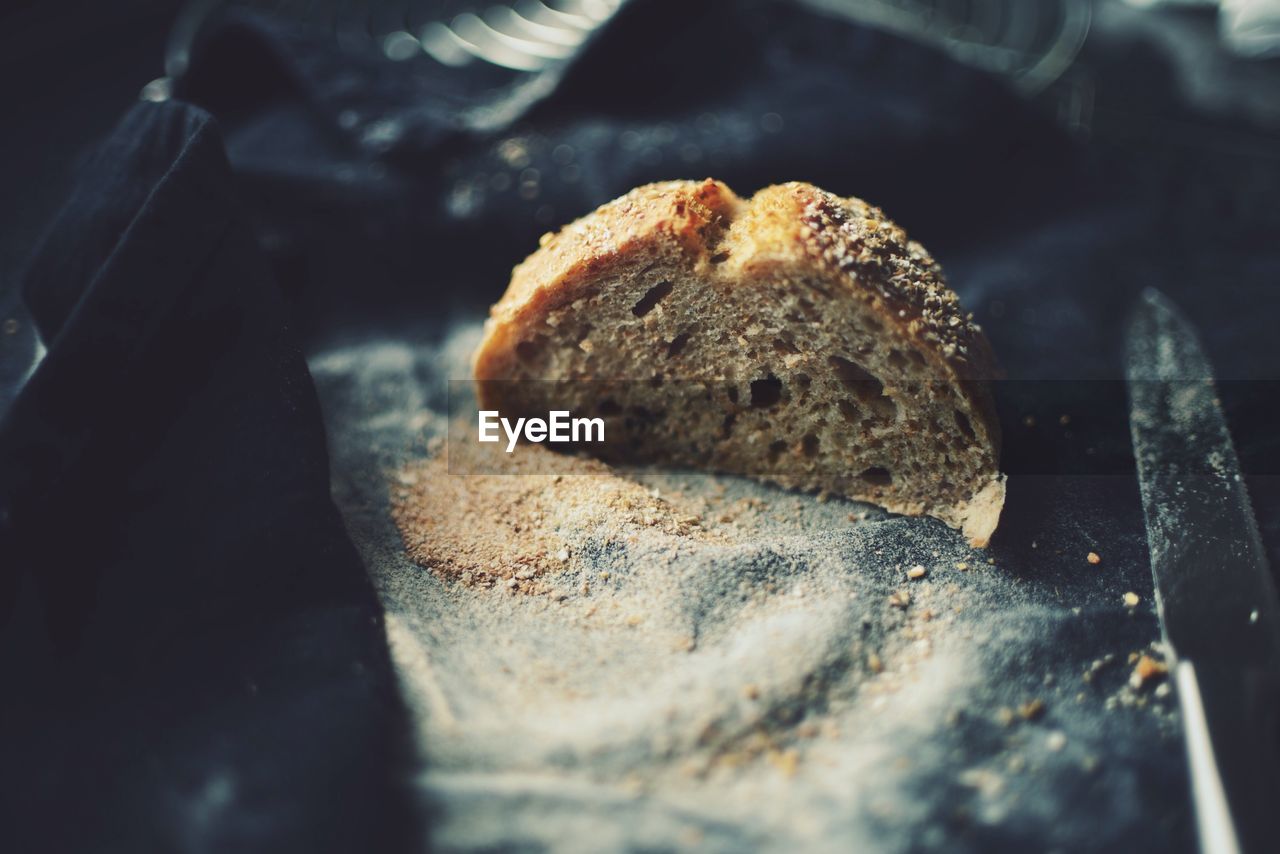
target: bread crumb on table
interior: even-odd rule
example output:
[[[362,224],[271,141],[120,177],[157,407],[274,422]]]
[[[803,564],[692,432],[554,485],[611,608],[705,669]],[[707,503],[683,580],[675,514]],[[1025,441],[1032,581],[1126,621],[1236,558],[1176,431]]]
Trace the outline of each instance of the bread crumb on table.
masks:
[[[1135,592],[1127,592],[1123,594],[1123,602],[1126,607],[1131,609],[1136,608],[1140,601],[1140,597]]]
[[[1019,706],[1018,711],[1019,716],[1028,721],[1033,721],[1037,720],[1043,716],[1046,710],[1046,705],[1041,699],[1035,698]]]
[[[1091,551],[1087,554],[1086,559],[1089,564],[1096,565],[1101,562],[1101,557],[1095,552]]]
[[[1151,682],[1162,679],[1168,672],[1167,665],[1156,659],[1144,654],[1140,656],[1130,676],[1129,685],[1135,690],[1141,689]]]

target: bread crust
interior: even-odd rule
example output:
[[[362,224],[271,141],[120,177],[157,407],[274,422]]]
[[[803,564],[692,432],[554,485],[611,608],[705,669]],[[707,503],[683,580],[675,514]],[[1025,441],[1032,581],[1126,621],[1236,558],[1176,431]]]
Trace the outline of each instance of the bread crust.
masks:
[[[1000,427],[987,381],[999,377],[1000,369],[985,336],[948,287],[935,260],[879,209],[855,198],[841,198],[806,183],[794,182],[767,187],[744,201],[722,182],[708,178],[702,181],[672,181],[641,186],[541,240],[539,249],[514,269],[509,289],[492,309],[473,366],[477,381],[511,377],[515,344],[549,312],[589,295],[590,288],[608,274],[633,269],[638,261],[677,253],[703,282],[744,282],[773,268],[786,268],[840,284],[925,355],[940,376],[959,385],[999,458]],[[976,545],[985,545],[1005,498],[1003,478],[998,476],[953,513],[927,511],[964,530]],[[920,509],[888,507],[903,513]]]

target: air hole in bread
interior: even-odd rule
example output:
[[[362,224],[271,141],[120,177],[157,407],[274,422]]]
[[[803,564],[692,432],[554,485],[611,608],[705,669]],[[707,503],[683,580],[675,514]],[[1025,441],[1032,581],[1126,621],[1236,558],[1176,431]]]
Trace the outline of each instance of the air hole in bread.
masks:
[[[768,455],[770,462],[775,462],[779,459],[781,455],[786,449],[787,445],[785,441],[781,440],[776,440],[768,445]]]
[[[887,359],[888,363],[894,368],[898,370],[902,370],[906,368],[907,364],[907,358],[898,349],[890,349]]]
[[[710,256],[709,261],[713,264],[721,264],[728,260],[730,253],[726,251],[722,251]]]
[[[898,411],[895,401],[890,397],[882,395],[873,399],[870,403],[871,408],[875,415],[884,420],[889,421],[896,420]]]
[[[841,356],[830,356],[828,362],[835,371],[838,378],[845,388],[853,392],[863,401],[871,400],[882,395],[884,390],[883,383],[859,364]]]
[[[608,416],[615,416],[621,414],[622,410],[619,404],[612,398],[603,398],[597,405],[597,410],[601,415]]]
[[[857,424],[859,419],[859,412],[857,406],[851,400],[845,399],[840,399],[837,404],[839,410],[843,418],[850,424]]]
[[[874,486],[885,487],[892,485],[893,480],[892,475],[889,470],[883,467],[875,466],[866,469],[860,473],[859,477],[866,482]]]
[[[667,358],[673,358],[679,355],[685,348],[691,337],[691,332],[685,331],[676,336],[668,345],[667,350]]]
[[[793,382],[798,386],[805,389],[809,388],[812,382],[811,378],[806,373],[798,373],[793,376]]]
[[[786,355],[789,354],[798,354],[799,350],[789,336],[784,335],[776,338],[772,341],[774,350],[780,354]]]
[[[522,340],[516,346],[516,355],[521,361],[528,362],[535,361],[542,352],[544,340],[540,335],[531,340]]]
[[[738,404],[739,397],[738,388],[730,386],[727,391],[727,395],[730,402],[734,404]]]
[[[650,288],[640,300],[633,306],[632,311],[636,317],[643,317],[651,312],[661,300],[669,296],[673,289],[672,282],[664,280]]]
[[[783,385],[780,379],[770,373],[766,378],[752,381],[750,385],[751,396],[750,405],[755,408],[767,408],[775,405],[781,401]]]
[[[725,416],[722,422],[721,439],[728,439],[732,433],[737,416],[736,412],[728,412]]]
[[[954,412],[956,424],[960,430],[968,439],[972,441],[976,440],[976,436],[971,423],[966,414],[956,409]]]
[[[819,447],[819,438],[810,432],[803,437],[801,445],[804,456],[809,457],[813,457],[817,455]]]

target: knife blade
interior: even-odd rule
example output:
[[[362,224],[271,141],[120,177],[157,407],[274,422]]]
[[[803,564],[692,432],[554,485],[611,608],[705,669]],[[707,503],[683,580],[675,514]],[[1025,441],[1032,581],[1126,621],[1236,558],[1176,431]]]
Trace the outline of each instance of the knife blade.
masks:
[[[1126,375],[1130,406],[1130,422],[1162,634],[1176,661],[1174,673],[1182,715],[1200,847],[1204,852],[1265,851],[1280,845],[1280,786],[1278,780],[1280,716],[1280,607],[1238,460],[1216,390],[1209,361],[1192,326],[1166,296],[1148,288],[1134,310],[1126,337]]]

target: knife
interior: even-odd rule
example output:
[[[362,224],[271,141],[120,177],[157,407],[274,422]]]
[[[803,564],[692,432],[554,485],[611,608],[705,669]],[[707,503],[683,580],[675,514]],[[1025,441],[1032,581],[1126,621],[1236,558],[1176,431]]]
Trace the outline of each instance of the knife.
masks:
[[[1130,426],[1145,517],[1157,605],[1164,639],[1174,658],[1174,677],[1181,709],[1200,849],[1207,854],[1280,850],[1280,752],[1277,748],[1280,700],[1280,608],[1240,468],[1212,378],[1212,369],[1191,324],[1164,295],[1150,288],[1142,294],[1127,330],[1126,374],[1130,406]]]

